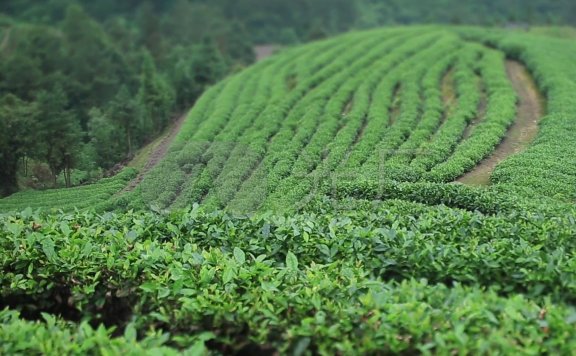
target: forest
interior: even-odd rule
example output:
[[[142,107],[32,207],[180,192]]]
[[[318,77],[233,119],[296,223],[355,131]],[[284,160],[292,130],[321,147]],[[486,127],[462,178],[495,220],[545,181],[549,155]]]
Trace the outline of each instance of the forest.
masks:
[[[265,43],[289,45],[323,38],[336,33],[385,25],[401,25],[415,23],[479,24],[501,26],[536,24],[576,24],[576,3],[569,0],[551,2],[542,0],[512,1],[473,1],[437,0],[424,2],[415,0],[299,0],[290,2],[254,0],[86,1],[52,0],[39,3],[31,0],[6,0],[0,6],[0,195],[8,195],[22,189],[38,189],[73,186],[97,180],[117,165],[131,158],[138,149],[156,137],[176,118],[190,108],[207,87],[254,62],[253,45]]]

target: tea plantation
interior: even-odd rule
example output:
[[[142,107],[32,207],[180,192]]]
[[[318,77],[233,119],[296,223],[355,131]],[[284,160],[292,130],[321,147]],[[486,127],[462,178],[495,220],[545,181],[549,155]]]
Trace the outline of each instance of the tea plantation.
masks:
[[[182,354],[342,354],[573,354],[576,342],[576,41],[547,34],[477,28],[428,26],[392,28],[358,32],[287,49],[213,86],[198,100],[164,158],[134,184],[136,172],[129,169],[97,184],[65,190],[22,193],[0,200],[0,354]]]

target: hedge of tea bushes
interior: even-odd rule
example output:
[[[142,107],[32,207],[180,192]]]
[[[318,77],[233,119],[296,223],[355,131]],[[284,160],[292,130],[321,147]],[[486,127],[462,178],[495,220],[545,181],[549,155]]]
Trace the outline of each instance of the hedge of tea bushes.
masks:
[[[102,179],[96,183],[88,185],[71,188],[55,189],[40,191],[25,191],[14,194],[7,198],[0,199],[0,212],[18,211],[28,208],[50,210],[69,210],[91,208],[110,201],[114,195],[119,194],[138,173],[135,169],[130,168],[126,168],[114,177]]]
[[[472,353],[492,352],[565,353],[574,346],[575,313],[573,307],[576,284],[573,237],[576,232],[573,210],[554,218],[528,213],[485,215],[481,213],[400,201],[386,201],[375,204],[356,200],[355,209],[341,210],[325,202],[299,214],[239,216],[197,208],[164,214],[137,212],[99,215],[87,212],[44,216],[30,210],[0,218],[0,261],[4,272],[0,278],[0,308],[10,308],[1,313],[4,322],[0,330],[1,345],[8,352],[59,350],[77,354],[87,350],[137,352],[144,348],[155,353],[206,347],[213,353],[256,352],[274,353],[359,354],[382,352],[450,353],[454,350]],[[47,340],[46,330],[68,337],[65,341]]]

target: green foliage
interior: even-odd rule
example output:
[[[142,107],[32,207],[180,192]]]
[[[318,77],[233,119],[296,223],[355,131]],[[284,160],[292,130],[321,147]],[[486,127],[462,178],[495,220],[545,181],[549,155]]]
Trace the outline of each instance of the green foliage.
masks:
[[[505,34],[495,31],[478,31],[478,29],[463,29],[463,35],[500,48],[511,56],[524,62],[532,73],[546,100],[546,116],[542,118],[536,140],[525,152],[511,157],[497,167],[491,179],[496,183],[529,188],[543,195],[573,202],[576,197],[576,173],[573,169],[576,155],[576,146],[571,136],[574,129],[576,113],[576,105],[573,94],[576,89],[575,73],[576,69],[570,59],[576,51],[576,47],[572,41],[515,33]]]
[[[35,128],[35,119],[38,114],[36,105],[25,102],[12,95],[9,94],[4,96],[0,100],[0,170],[2,173],[0,176],[0,196],[5,196],[15,192],[18,188],[17,179],[17,172],[19,160],[26,157],[31,152],[31,148],[34,143],[32,138]]]
[[[114,338],[110,335],[115,331],[101,326],[94,330],[87,322],[75,326],[49,314],[42,314],[43,322],[32,322],[21,319],[18,312],[8,310],[0,311],[0,320],[3,324],[0,328],[0,340],[2,344],[0,350],[4,354],[17,354],[24,353],[81,355],[89,353],[138,355],[176,355],[177,351],[164,346],[167,335],[149,333],[143,340],[137,341],[134,334],[128,331],[120,338]],[[193,354],[204,351],[203,343],[200,341],[197,345],[188,350]]]
[[[519,44],[498,50],[472,41],[464,28],[454,30],[432,27],[415,27],[353,33],[334,39],[294,48],[225,80],[199,100],[165,159],[148,174],[129,199],[133,208],[155,205],[164,208],[180,208],[197,201],[216,208],[227,208],[240,212],[268,209],[279,211],[294,210],[343,182],[400,183],[450,183],[473,169],[493,152],[507,134],[507,130],[516,118],[517,97],[507,73],[506,55],[518,58],[519,45],[531,42],[531,36],[523,34],[476,30],[480,34],[497,36]],[[507,164],[535,150],[531,148],[501,164],[492,181],[504,185],[498,191],[508,191],[524,202],[533,195],[554,196],[570,201],[575,193],[571,156],[565,148],[547,157],[546,162],[552,162],[557,158],[566,161],[562,168],[546,175],[546,179],[530,178],[517,168],[504,170]],[[427,196],[416,201],[434,203],[454,189],[447,187],[441,189],[436,197]],[[563,64],[560,56],[554,60],[541,58],[527,65],[535,70],[549,62]],[[554,125],[561,133],[566,124],[543,119],[543,125]],[[555,115],[572,116],[560,107]],[[559,80],[548,83],[549,88],[563,85]],[[466,206],[472,207],[479,200],[473,199]],[[565,54],[576,52],[568,45]],[[512,172],[517,172],[515,178],[506,179]],[[418,191],[422,185],[415,185],[413,190]],[[561,102],[571,100],[565,95]]]
[[[68,99],[63,89],[59,86],[55,86],[51,91],[43,91],[39,93],[37,98],[39,113],[38,130],[33,137],[38,140],[39,149],[35,152],[35,156],[47,162],[55,179],[63,171],[67,175],[73,166],[76,159],[80,142],[81,130],[78,122],[73,111],[67,110],[68,104]],[[66,178],[66,187],[70,187],[69,178]]]
[[[134,169],[126,168],[114,177],[102,179],[95,184],[80,186],[72,188],[54,189],[42,191],[22,191],[12,195],[10,197],[0,200],[0,212],[18,211],[28,208],[57,211],[60,210],[88,209],[105,210],[110,207],[115,195],[122,191],[131,180],[136,177],[137,173]]]
[[[221,212],[209,212],[196,208],[166,215],[149,213],[103,214],[78,213],[49,216],[28,212],[0,218],[2,269],[7,272],[0,277],[1,297],[9,307],[44,323],[21,322],[14,312],[3,311],[2,344],[8,350],[32,351],[42,347],[120,348],[161,347],[165,342],[179,350],[207,346],[215,352],[229,353],[249,350],[291,352],[297,349],[322,354],[388,352],[478,352],[565,353],[574,346],[574,311],[567,303],[573,302],[573,257],[568,253],[576,227],[571,213],[553,218],[529,214],[487,216],[442,207],[432,208],[412,203],[389,202],[376,206],[359,203],[354,210],[337,211],[328,203],[316,207],[315,212],[286,216],[259,215],[248,218],[236,218]],[[106,328],[92,329],[86,323],[114,326],[124,337],[112,339]],[[69,335],[62,344],[59,338],[43,344],[46,329]],[[82,324],[65,324],[46,314],[57,311]],[[23,336],[33,331],[39,334],[31,343]],[[98,336],[96,346],[89,341]]]
[[[263,354],[571,354],[575,347],[576,262],[575,247],[576,148],[573,138],[576,47],[568,41],[515,32],[458,27],[448,28],[433,26],[358,32],[285,50],[208,88],[208,84],[225,73],[198,60],[204,56],[225,63],[216,49],[222,43],[206,41],[194,56],[185,52],[195,44],[144,55],[136,102],[129,86],[118,90],[108,110],[92,110],[89,123],[92,143],[107,142],[111,149],[98,154],[113,157],[119,137],[142,137],[141,126],[158,131],[173,99],[168,83],[184,88],[188,79],[195,83],[176,95],[183,106],[204,89],[162,161],[124,190],[137,173],[131,169],[89,186],[41,192],[22,192],[0,201],[0,278],[0,351],[6,353]],[[496,167],[489,187],[472,187],[452,182],[493,153],[515,118],[517,97],[505,68],[507,58],[519,59],[531,71],[548,101],[537,139],[526,149],[507,158]],[[39,94],[34,104],[7,95],[5,117],[23,114],[14,121],[21,128],[28,114],[53,112],[65,129],[70,112],[62,89]],[[160,69],[163,61],[179,63],[166,77]],[[136,124],[133,112],[142,112],[145,125]],[[151,22],[149,35],[158,31]]]
[[[154,61],[149,54],[145,51],[141,76],[140,81],[140,89],[138,93],[138,102],[141,109],[140,115],[143,121],[141,128],[144,132],[151,130],[156,133],[159,133],[161,129],[165,126],[168,121],[174,99],[173,98],[174,95],[165,79],[157,73]]]
[[[121,5],[103,2],[96,4],[63,0],[40,4],[4,2],[0,10],[13,17],[2,16],[0,26],[0,95],[13,95],[39,109],[35,126],[45,126],[57,121],[54,129],[66,136],[57,141],[45,127],[38,135],[31,133],[26,139],[37,144],[33,151],[34,158],[50,165],[55,177],[64,170],[66,185],[71,185],[71,169],[108,169],[132,156],[135,151],[163,131],[177,112],[188,109],[206,89],[228,73],[254,61],[252,46],[243,24],[215,20],[213,8],[187,2],[159,4],[150,1],[139,5],[132,15],[123,11],[133,8],[134,4]],[[2,170],[6,186],[14,184],[13,168]],[[87,155],[91,156],[91,164],[82,163]],[[208,10],[204,13],[196,10],[204,8]],[[166,16],[158,16],[158,9]],[[70,152],[62,152],[65,145]],[[4,194],[15,190],[11,187]]]

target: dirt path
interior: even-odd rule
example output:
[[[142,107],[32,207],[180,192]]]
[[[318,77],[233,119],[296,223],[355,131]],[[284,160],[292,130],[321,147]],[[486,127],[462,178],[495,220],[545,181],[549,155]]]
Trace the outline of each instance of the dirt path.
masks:
[[[524,66],[518,62],[509,60],[505,63],[508,76],[519,97],[517,116],[515,121],[508,131],[506,136],[492,155],[478,164],[473,170],[457,180],[458,182],[471,185],[489,185],[491,174],[499,163],[510,156],[518,153],[524,150],[529,146],[536,136],[538,132],[538,123],[544,112],[544,108],[543,101],[538,91],[536,84]]]
[[[280,49],[280,46],[276,45],[256,45],[258,46],[254,46],[254,51],[256,55],[256,61],[258,62],[263,60],[271,56],[279,49]]]
[[[132,180],[124,190],[124,192],[128,192],[134,190],[142,181],[148,172],[156,166],[165,156],[172,142],[180,130],[188,114],[184,114],[175,121],[169,129],[167,133],[163,136],[159,142],[149,144],[153,147],[149,154],[145,154],[149,157],[136,178]]]

